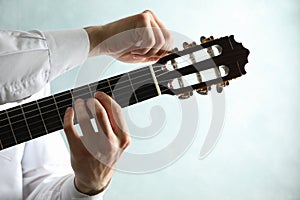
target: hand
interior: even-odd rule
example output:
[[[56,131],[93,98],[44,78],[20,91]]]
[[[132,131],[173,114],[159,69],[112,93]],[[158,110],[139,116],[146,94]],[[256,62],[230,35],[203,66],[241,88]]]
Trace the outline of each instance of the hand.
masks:
[[[128,17],[103,26],[85,28],[89,36],[90,42],[90,56],[99,55],[110,55],[124,62],[145,62],[158,60],[162,56],[168,53],[172,46],[173,40],[169,32],[164,25],[158,18],[153,11],[147,10],[140,14]]]
[[[74,112],[72,108],[67,109],[64,118],[64,128],[70,148],[71,158],[71,162],[75,175],[75,186],[80,192],[91,195],[101,192],[108,184],[113,174],[114,169],[113,168],[123,152],[128,146],[130,143],[130,139],[125,121],[120,106],[109,96],[101,92],[96,92],[93,98],[86,101],[79,99],[75,101],[75,109],[78,122],[84,136],[79,136],[75,129],[73,124]],[[87,110],[87,108],[94,117],[99,131],[95,132],[89,117]]]

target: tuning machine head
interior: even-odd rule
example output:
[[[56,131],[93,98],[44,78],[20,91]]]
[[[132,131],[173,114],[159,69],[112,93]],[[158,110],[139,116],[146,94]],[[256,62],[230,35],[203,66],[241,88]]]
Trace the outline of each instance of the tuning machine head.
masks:
[[[191,92],[188,92],[178,95],[178,98],[181,99],[187,99],[192,96],[193,96],[193,91],[189,91]]]
[[[207,38],[205,36],[201,36],[200,39],[200,41],[202,44],[210,41],[214,40],[214,38],[215,37],[211,36]]]
[[[193,41],[192,43],[183,42],[183,48],[186,49],[193,47],[197,45],[196,42]]]

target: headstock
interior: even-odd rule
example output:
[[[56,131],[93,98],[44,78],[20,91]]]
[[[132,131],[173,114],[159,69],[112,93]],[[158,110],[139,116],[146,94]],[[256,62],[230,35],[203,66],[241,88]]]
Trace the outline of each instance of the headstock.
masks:
[[[197,45],[195,42],[189,43],[183,43],[183,50],[180,51],[176,48],[168,55],[162,58],[152,66],[162,69],[157,73],[157,79],[163,94],[173,94],[178,95],[179,98],[184,99],[189,98],[195,90],[197,93],[205,95],[210,90],[212,85],[216,85],[216,89],[219,93],[223,91],[223,88],[229,84],[229,81],[246,74],[245,66],[248,62],[249,49],[244,48],[242,44],[235,41],[233,35],[215,39],[212,36],[208,38],[202,37],[200,39],[201,44]],[[185,81],[184,78],[194,76],[196,83],[190,83]],[[177,88],[174,87],[173,82],[177,80]],[[205,73],[210,75],[206,77]]]

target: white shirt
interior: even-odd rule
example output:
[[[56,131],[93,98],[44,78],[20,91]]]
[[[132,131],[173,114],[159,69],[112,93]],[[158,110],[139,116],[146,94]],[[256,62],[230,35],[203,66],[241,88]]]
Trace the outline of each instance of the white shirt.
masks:
[[[15,106],[18,103],[7,103],[12,102],[24,103],[49,95],[49,82],[72,67],[82,64],[87,59],[89,48],[89,42],[87,34],[82,28],[78,30],[58,31],[47,31],[43,32],[37,31],[22,32],[20,31],[0,31],[0,104],[5,104],[0,106],[0,110]],[[71,199],[103,199],[103,193],[91,197],[83,194],[77,191],[74,185],[74,178],[73,171],[70,165],[70,159],[68,151],[59,131],[10,148],[0,151],[0,200],[19,199],[60,199],[64,200]]]

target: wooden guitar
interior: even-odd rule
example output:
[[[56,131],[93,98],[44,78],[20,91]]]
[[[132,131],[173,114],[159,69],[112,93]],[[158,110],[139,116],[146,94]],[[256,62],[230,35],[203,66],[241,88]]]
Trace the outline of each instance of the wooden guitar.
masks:
[[[201,94],[207,94],[213,84],[220,93],[224,87],[228,85],[230,80],[246,74],[245,66],[248,61],[249,50],[244,48],[242,44],[235,41],[233,36],[216,39],[201,37],[201,45],[183,43],[184,50],[179,51],[176,49],[166,56],[151,65],[137,69],[133,71],[95,82],[50,96],[5,110],[0,111],[0,150],[4,149],[50,133],[59,130],[63,128],[63,119],[66,108],[72,106],[73,101],[78,98],[86,99],[93,97],[94,91],[102,91],[109,95],[119,103],[123,107],[129,106],[149,99],[161,95],[177,95],[180,99],[188,98],[195,91]],[[202,74],[211,70],[213,71],[215,78],[206,80]],[[185,83],[184,78],[188,76],[194,76],[197,82],[194,84]],[[196,56],[206,51],[207,56],[199,60]],[[183,66],[181,60],[190,61]],[[214,50],[217,49],[218,56]],[[176,79],[177,88],[174,83]],[[222,74],[222,66],[224,69]]]

